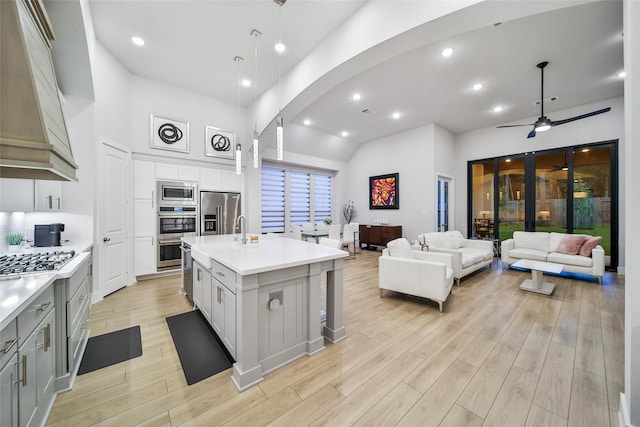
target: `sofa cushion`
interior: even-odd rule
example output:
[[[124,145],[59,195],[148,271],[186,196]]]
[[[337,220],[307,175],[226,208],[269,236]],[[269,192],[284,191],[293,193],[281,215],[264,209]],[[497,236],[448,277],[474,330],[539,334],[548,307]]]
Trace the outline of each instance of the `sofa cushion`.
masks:
[[[432,232],[428,233],[423,234],[425,241],[428,246],[444,248],[446,247],[444,243],[444,233]]]
[[[585,240],[578,253],[578,255],[584,256],[589,258],[593,249],[599,244],[602,239],[602,236],[587,236]]]
[[[387,248],[391,257],[411,259],[416,259],[410,244],[408,240],[404,238],[398,238],[387,243]]]
[[[465,239],[461,232],[457,230],[454,230],[446,232],[447,238],[448,238],[451,245],[456,247],[452,247],[451,249],[457,249],[463,247],[465,242]]]
[[[581,247],[586,240],[586,236],[580,235],[566,234],[562,239],[558,245],[555,252],[563,254],[572,255],[577,255]]]
[[[518,248],[510,251],[509,256],[513,258],[521,258],[540,261],[546,261],[548,252],[543,250],[522,248]]]
[[[565,233],[550,232],[549,245],[548,253],[549,252],[556,252],[558,246],[563,237],[567,234]]]
[[[467,268],[474,265],[477,261],[476,260],[473,256],[467,256],[463,254],[462,259],[462,269]]]
[[[549,262],[559,263],[561,264],[577,266],[586,267],[593,267],[593,258],[577,255],[570,255],[556,252],[548,253],[547,260]]]
[[[477,262],[487,261],[493,259],[493,250],[486,250],[478,248],[472,247],[462,247],[460,249],[464,257],[465,256],[471,256],[477,259]]]
[[[548,253],[549,247],[549,232],[530,232],[516,231],[513,233],[514,245],[515,249],[532,249]]]

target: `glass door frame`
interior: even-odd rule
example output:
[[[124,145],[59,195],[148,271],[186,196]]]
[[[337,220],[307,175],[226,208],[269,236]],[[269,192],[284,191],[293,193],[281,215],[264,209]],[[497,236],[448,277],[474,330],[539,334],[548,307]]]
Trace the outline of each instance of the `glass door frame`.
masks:
[[[494,228],[494,239],[499,239],[499,197],[495,197],[499,192],[499,163],[509,158],[525,156],[525,176],[524,180],[525,190],[525,231],[536,231],[536,154],[542,155],[562,153],[566,153],[568,166],[567,185],[567,219],[566,223],[567,233],[573,233],[574,227],[574,196],[574,152],[586,148],[610,148],[611,209],[610,222],[611,253],[607,254],[611,259],[607,269],[614,269],[618,267],[619,245],[619,220],[618,215],[619,209],[618,140],[610,140],[601,142],[569,146],[558,148],[506,155],[497,157],[473,160],[467,162],[467,234],[471,238],[473,227],[473,177],[472,168],[474,164],[493,162],[494,168],[493,196]]]

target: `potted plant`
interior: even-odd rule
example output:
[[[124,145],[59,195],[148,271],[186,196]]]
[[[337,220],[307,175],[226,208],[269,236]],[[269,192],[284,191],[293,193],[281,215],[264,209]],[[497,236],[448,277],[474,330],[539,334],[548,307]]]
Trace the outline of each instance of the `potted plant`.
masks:
[[[350,200],[343,206],[343,215],[347,223],[350,223],[352,219],[353,219],[357,216],[357,212],[355,208],[354,202]]]
[[[327,226],[332,224],[332,219],[327,217],[328,218],[324,218],[323,221]]]
[[[23,240],[24,236],[23,234],[19,232],[10,231],[6,233],[5,238],[8,245],[9,252],[18,252],[21,244]]]

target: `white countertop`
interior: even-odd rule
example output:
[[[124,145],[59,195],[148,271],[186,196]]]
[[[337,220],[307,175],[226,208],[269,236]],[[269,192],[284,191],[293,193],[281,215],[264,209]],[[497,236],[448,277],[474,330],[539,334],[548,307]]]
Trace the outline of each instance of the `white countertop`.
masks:
[[[7,325],[23,310],[56,280],[71,277],[83,261],[92,254],[85,251],[91,248],[92,244],[78,244],[59,247],[42,248],[44,247],[23,249],[20,253],[32,253],[56,251],[68,251],[72,250],[76,251],[76,255],[66,264],[59,270],[53,272],[37,273],[9,279],[4,279],[0,278],[0,331]]]
[[[187,237],[183,237],[182,241],[190,245],[192,257],[206,268],[211,268],[210,258],[217,261],[241,275],[247,275],[254,274],[318,262],[342,258],[348,256],[348,252],[304,241],[283,237],[276,237],[260,235],[258,243],[239,244],[236,240],[239,236],[237,233],[232,235]],[[252,234],[247,233],[248,240]]]

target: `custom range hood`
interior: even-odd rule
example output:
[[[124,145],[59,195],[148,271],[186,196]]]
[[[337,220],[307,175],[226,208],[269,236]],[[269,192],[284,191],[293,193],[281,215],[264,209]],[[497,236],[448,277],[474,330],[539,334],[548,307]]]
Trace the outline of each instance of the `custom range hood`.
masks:
[[[76,174],[77,165],[74,161],[62,110],[50,49],[50,42],[55,36],[41,0],[1,0],[0,5],[0,75],[2,80],[0,84],[0,177],[77,181]]]

